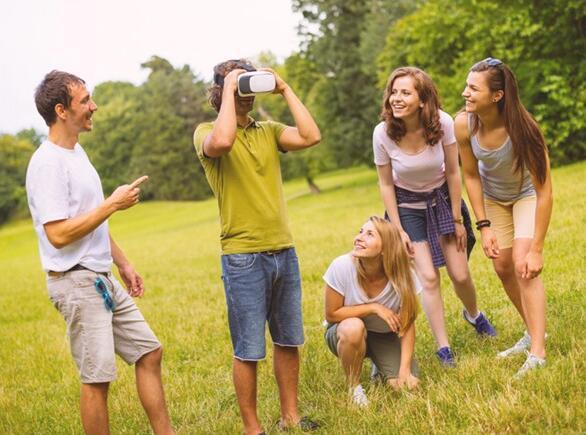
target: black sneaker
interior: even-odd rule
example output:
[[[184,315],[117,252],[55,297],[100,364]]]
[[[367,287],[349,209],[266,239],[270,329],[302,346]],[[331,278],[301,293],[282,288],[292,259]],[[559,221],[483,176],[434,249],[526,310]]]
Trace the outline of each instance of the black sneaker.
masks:
[[[285,425],[280,419],[277,426],[280,431],[287,431],[295,429],[299,429],[304,432],[308,432],[317,430],[320,427],[318,423],[312,420],[307,416],[303,416],[296,425]]]

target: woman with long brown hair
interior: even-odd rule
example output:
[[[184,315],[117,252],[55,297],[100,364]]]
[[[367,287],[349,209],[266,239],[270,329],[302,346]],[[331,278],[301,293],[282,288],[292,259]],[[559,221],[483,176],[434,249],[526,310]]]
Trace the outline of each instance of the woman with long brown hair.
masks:
[[[517,82],[511,69],[499,59],[488,58],[475,64],[470,70],[462,96],[466,102],[465,111],[457,115],[455,122],[456,136],[459,144],[465,183],[481,235],[483,249],[487,257],[492,259],[494,268],[511,300],[527,327],[524,335],[514,346],[498,354],[502,358],[529,351],[525,362],[516,375],[520,377],[530,370],[545,365],[545,290],[539,275],[543,267],[543,245],[550,219],[553,201],[548,153],[543,136],[536,122],[520,101]]]
[[[414,67],[401,67],[391,73],[385,90],[381,114],[382,122],[377,125],[373,134],[374,161],[377,167],[381,197],[391,221],[397,224],[404,244],[413,256],[416,270],[423,287],[423,306],[437,345],[436,355],[442,364],[449,367],[455,366],[455,360],[446,332],[443,301],[440,289],[440,278],[439,267],[445,265],[457,295],[464,305],[463,315],[465,320],[472,324],[480,336],[495,336],[496,332],[486,317],[477,307],[476,292],[468,267],[467,256],[474,242],[467,209],[461,198],[461,182],[458,161],[458,152],[451,116],[441,110],[438,92],[431,78],[423,71]]]
[[[417,315],[416,280],[411,268],[409,256],[405,249],[396,226],[382,218],[373,215],[361,228],[354,240],[354,247],[352,251],[335,259],[324,275],[325,285],[325,312],[328,325],[325,335],[327,346],[340,359],[348,381],[352,403],[363,408],[369,402],[359,380],[364,358],[369,356],[378,368],[380,375],[394,388],[405,386],[412,389],[418,385],[416,364],[414,358],[415,330],[414,322]]]

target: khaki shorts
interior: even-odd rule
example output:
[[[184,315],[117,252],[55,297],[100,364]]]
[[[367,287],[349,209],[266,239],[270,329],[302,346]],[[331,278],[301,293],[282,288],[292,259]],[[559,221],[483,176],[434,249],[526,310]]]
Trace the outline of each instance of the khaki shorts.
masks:
[[[115,352],[127,363],[133,364],[146,354],[160,347],[161,345],[132,299],[111,273],[106,275],[87,270],[78,270],[65,273],[57,277],[47,276],[47,285],[50,300],[66,320],[71,352],[79,371],[81,383],[97,383],[110,382],[116,379]],[[114,313],[106,308],[102,297],[95,288],[94,283],[100,276],[110,292],[115,303]]]
[[[399,336],[393,332],[385,333],[367,331],[367,336],[366,340],[367,344],[366,356],[371,359],[385,379],[394,379],[398,377],[400,367],[401,351],[401,345]],[[328,326],[324,336],[329,349],[334,355],[338,356],[337,351],[337,346],[339,339],[337,335],[337,331],[338,323]],[[414,357],[411,364],[411,373],[417,378],[419,371]]]
[[[495,234],[499,248],[504,249],[512,247],[514,239],[523,238],[528,238],[532,239],[534,236],[536,201],[536,196],[529,196],[513,201],[502,202],[484,197],[485,210],[487,217],[491,222],[491,228]]]

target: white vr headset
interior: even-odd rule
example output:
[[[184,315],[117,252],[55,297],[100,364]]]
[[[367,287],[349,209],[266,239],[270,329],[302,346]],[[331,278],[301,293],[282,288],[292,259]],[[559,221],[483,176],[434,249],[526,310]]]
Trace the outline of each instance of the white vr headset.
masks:
[[[271,72],[265,71],[253,71],[244,73],[238,76],[238,92],[239,96],[244,97],[253,96],[260,93],[268,93],[274,91],[276,84],[275,76]]]

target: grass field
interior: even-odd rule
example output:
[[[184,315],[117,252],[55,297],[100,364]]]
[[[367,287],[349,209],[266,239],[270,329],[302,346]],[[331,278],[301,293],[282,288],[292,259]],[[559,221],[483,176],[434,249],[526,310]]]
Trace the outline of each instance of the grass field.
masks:
[[[478,245],[471,258],[471,268],[479,293],[479,305],[493,321],[500,335],[493,341],[480,340],[461,317],[461,309],[444,272],[442,276],[448,331],[460,365],[454,370],[444,370],[435,362],[433,340],[423,314],[418,318],[416,352],[422,374],[420,388],[414,392],[396,392],[368,382],[369,363],[364,365],[363,380],[372,405],[365,411],[348,407],[343,373],[336,359],[328,352],[323,340],[323,285],[321,276],[333,258],[349,250],[354,233],[369,215],[381,213],[375,171],[362,168],[327,174],[316,179],[324,193],[310,196],[303,180],[286,184],[290,220],[302,269],[304,321],[307,341],[302,351],[300,401],[301,411],[321,421],[323,434],[448,433],[586,433],[586,418],[585,260],[586,197],[584,193],[586,162],[553,171],[555,202],[553,217],[546,242],[544,279],[548,302],[548,366],[517,383],[510,380],[524,357],[503,361],[494,359],[496,352],[516,342],[524,328]],[[165,347],[164,376],[167,398],[175,427],[183,434],[216,433],[242,433],[231,377],[231,350],[220,274],[217,207],[215,201],[144,203],[111,218],[111,233],[145,279],[148,293],[137,303]],[[65,337],[65,324],[48,300],[31,221],[20,221],[0,228],[0,434],[65,434],[81,432],[78,409],[79,383]],[[110,389],[110,415],[112,434],[150,433],[135,390],[133,369],[118,361],[118,379]],[[280,407],[269,358],[259,365],[259,414],[269,433],[274,433]]]

